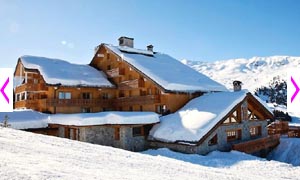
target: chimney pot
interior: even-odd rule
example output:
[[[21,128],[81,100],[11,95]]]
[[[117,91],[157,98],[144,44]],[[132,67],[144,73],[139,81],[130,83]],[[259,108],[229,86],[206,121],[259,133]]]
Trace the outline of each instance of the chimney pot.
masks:
[[[242,87],[242,82],[240,81],[237,80],[233,81],[233,86],[234,92],[241,91]]]
[[[147,50],[153,52],[153,48],[154,46],[150,44],[150,45],[147,46]]]
[[[132,38],[123,36],[118,39],[119,41],[119,46],[125,46],[133,48],[134,46],[134,38]]]

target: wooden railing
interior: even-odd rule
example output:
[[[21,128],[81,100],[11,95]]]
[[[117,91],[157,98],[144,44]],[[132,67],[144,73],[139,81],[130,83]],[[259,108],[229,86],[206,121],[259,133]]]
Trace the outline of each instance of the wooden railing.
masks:
[[[23,84],[17,87],[16,88],[16,92],[32,91],[46,91],[48,90],[46,85],[44,84]]]
[[[24,101],[19,101],[15,102],[15,108],[22,108],[24,107],[29,108],[33,108],[33,109],[37,107],[39,103],[39,100],[22,100]]]
[[[106,72],[107,74],[110,78],[117,77],[121,75],[125,75],[125,69],[123,68],[113,68],[115,69],[107,70]]]
[[[280,135],[273,135],[263,138],[252,140],[245,142],[237,144],[234,144],[232,147],[233,150],[235,150],[251,154],[259,151],[265,149],[275,147],[279,144],[280,140]]]
[[[149,104],[159,103],[160,101],[160,99],[158,95],[149,95],[145,96],[138,96],[126,97],[122,97],[117,99],[116,102],[118,105],[119,106],[130,106],[140,104],[140,105]]]
[[[121,90],[128,90],[135,89],[140,87],[144,87],[145,85],[144,81],[137,79],[133,79],[135,80],[130,80],[121,82],[118,86],[118,89]]]
[[[111,99],[45,99],[43,100],[46,106],[54,106],[58,107],[69,106],[98,106],[111,105],[113,104],[113,100]]]

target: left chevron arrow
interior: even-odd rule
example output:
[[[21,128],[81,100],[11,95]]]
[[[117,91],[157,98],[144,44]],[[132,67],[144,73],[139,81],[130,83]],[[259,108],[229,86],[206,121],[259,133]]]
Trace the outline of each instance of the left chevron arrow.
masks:
[[[9,99],[4,90],[5,90],[5,89],[9,82],[9,78],[7,78],[7,79],[2,87],[0,91],[2,95],[3,95],[9,105]]]

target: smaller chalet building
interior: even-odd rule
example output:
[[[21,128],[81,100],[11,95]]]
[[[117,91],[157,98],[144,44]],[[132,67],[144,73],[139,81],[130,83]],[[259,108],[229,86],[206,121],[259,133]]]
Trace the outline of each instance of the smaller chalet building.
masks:
[[[54,128],[58,128],[58,136],[61,137],[90,143],[103,145],[110,146],[132,151],[142,151],[148,148],[148,144],[146,138],[148,137],[150,129],[152,128],[153,124],[159,123],[159,118],[157,114],[152,112],[103,112],[99,113],[71,114],[58,114],[50,116],[49,127],[53,129]]]
[[[149,140],[151,141],[150,146],[154,148],[162,148],[166,147],[176,151],[187,153],[207,154],[208,153],[215,150],[228,151],[232,149],[232,145],[261,138],[264,138],[268,136],[267,127],[267,120],[273,118],[273,113],[254,96],[250,93],[243,91],[239,91],[237,92],[227,92],[209,93],[197,98],[193,99],[177,112],[166,116],[161,117],[161,122],[153,127],[150,133]]]
[[[114,98],[114,85],[108,81],[104,73],[88,65],[83,65],[73,64],[63,60],[32,56],[21,56],[18,60],[15,70],[14,77],[14,90],[15,96],[14,107],[17,109],[32,109],[41,112],[56,114],[54,113],[69,113],[92,112],[97,112],[111,109],[111,99]]]

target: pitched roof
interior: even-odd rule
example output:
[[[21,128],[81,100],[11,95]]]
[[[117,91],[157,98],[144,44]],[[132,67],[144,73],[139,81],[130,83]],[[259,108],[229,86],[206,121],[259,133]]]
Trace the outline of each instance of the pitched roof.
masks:
[[[67,86],[80,86],[101,87],[115,87],[107,79],[104,73],[88,65],[73,64],[63,60],[58,59],[54,59],[42,57],[32,56],[23,56],[19,58],[19,59],[25,68],[26,69],[34,70],[38,70],[43,77],[46,83],[52,85],[59,84]]]
[[[168,142],[184,141],[185,142],[196,142],[200,140],[226,116],[234,107],[245,99],[248,93],[245,91],[240,91],[238,92],[227,92],[209,93],[194,99],[187,103],[183,108],[176,112],[172,114],[165,116],[161,117],[161,123],[154,126],[152,130],[150,131],[150,135],[154,138],[161,141]]]
[[[168,55],[160,53],[143,50],[122,46],[104,45],[109,49],[135,68],[166,90],[170,91],[191,92],[200,91],[204,92],[217,91],[227,91],[226,87],[219,83],[200,73]]]

